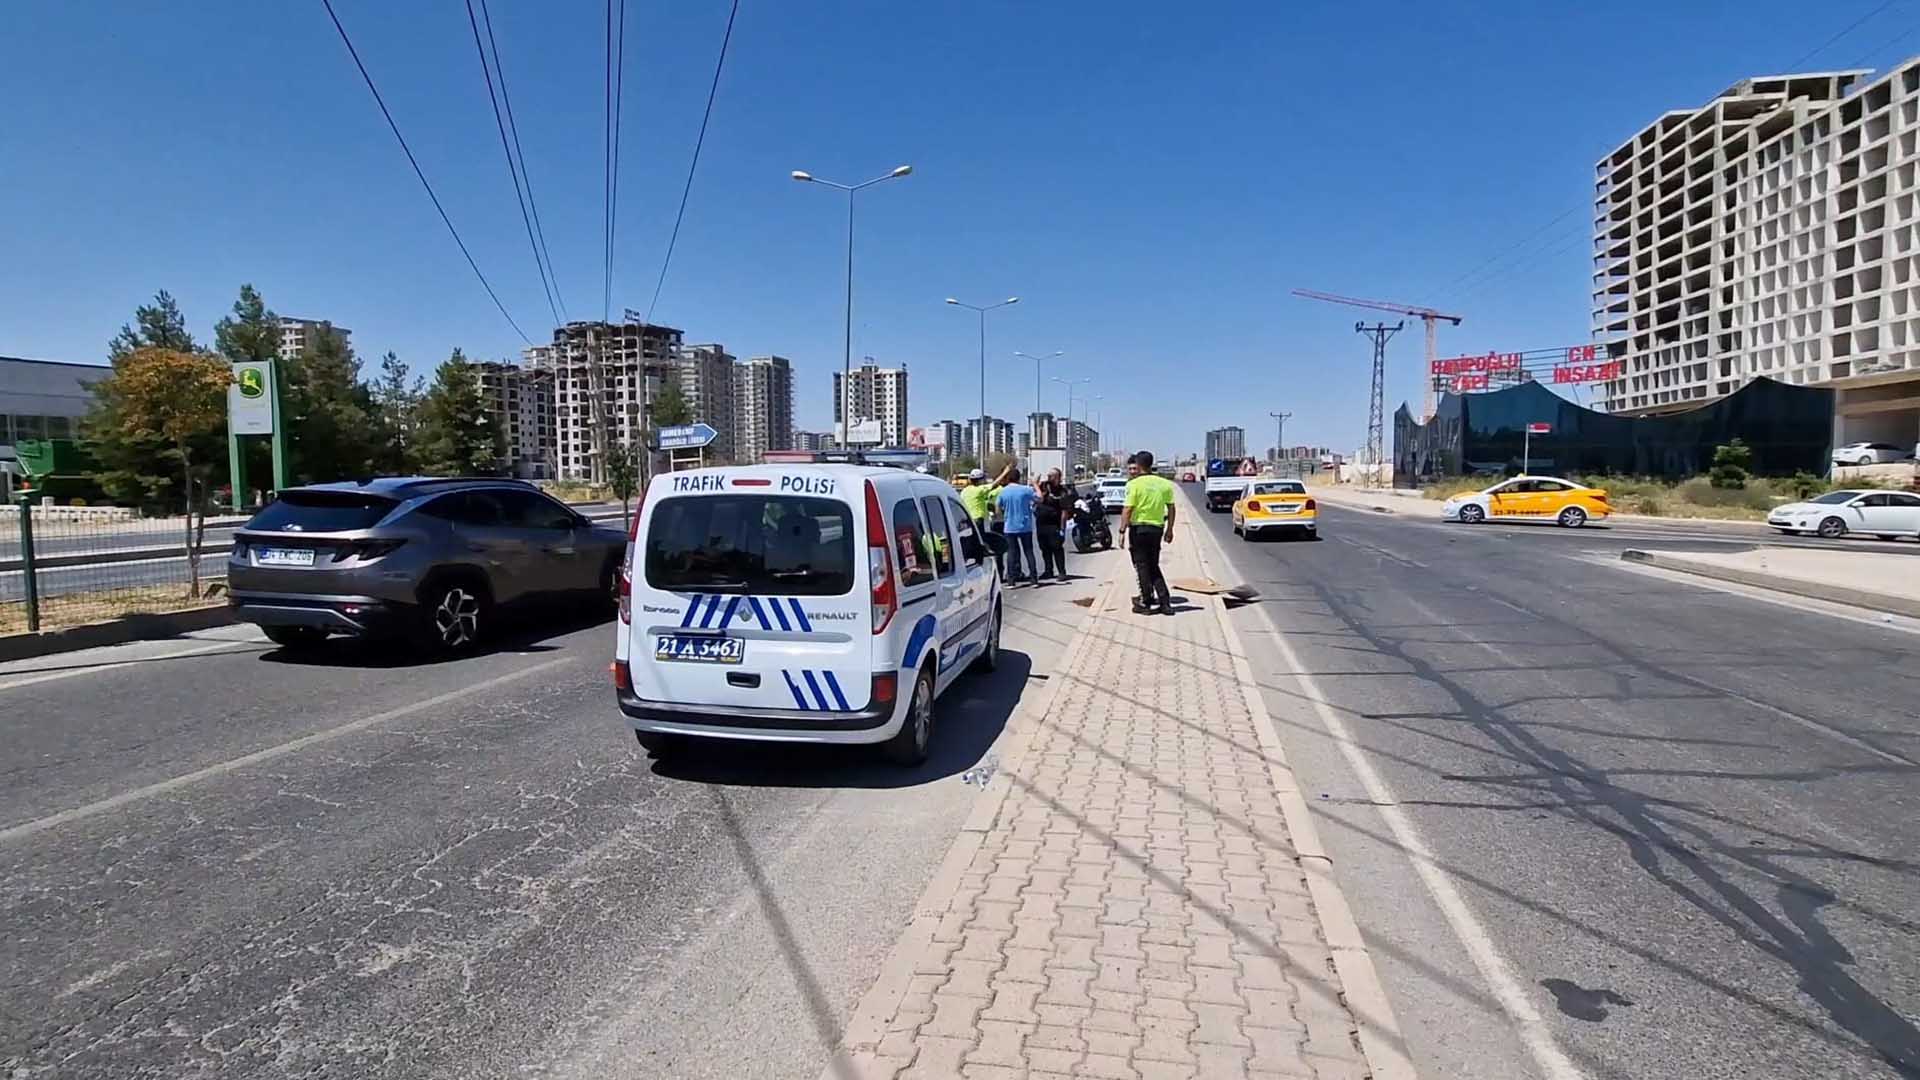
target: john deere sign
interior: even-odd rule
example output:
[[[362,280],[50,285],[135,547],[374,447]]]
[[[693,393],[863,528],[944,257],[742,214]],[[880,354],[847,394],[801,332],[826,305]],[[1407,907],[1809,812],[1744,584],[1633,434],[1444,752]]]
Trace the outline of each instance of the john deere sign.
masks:
[[[255,362],[240,362],[233,365],[234,380],[229,392],[229,431],[235,435],[271,435],[275,431],[272,389],[273,369],[271,363]]]

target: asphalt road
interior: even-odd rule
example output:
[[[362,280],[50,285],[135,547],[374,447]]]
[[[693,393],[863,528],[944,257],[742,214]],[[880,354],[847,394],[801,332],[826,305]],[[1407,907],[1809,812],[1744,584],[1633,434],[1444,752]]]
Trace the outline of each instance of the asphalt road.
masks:
[[[488,655],[434,665],[341,641],[309,661],[275,650],[247,628],[0,665],[0,926],[0,1074],[12,1077],[815,1077],[978,793],[962,776],[990,750],[1023,692],[1045,679],[1080,617],[1087,582],[1010,593],[1002,667],[942,697],[932,762],[903,772],[864,752],[745,748],[699,753],[657,767],[638,753],[611,700],[609,624],[529,628]],[[1078,561],[1089,574],[1115,554]]]
[[[1853,619],[1636,573],[1616,560],[1646,530],[1452,526],[1322,506],[1320,542],[1239,541],[1225,515],[1195,514],[1230,564],[1215,576],[1250,581],[1265,598],[1234,611],[1287,748],[1425,1079],[1920,1077],[1920,706],[1920,635],[1870,616]]]

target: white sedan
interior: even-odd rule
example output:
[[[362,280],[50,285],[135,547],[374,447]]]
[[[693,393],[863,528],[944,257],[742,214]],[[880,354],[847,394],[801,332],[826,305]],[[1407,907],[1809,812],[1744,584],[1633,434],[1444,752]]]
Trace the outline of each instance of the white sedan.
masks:
[[[1823,537],[1836,538],[1855,532],[1874,534],[1883,539],[1894,539],[1900,536],[1920,536],[1920,496],[1903,492],[1864,490],[1835,490],[1805,501],[1775,507],[1769,514],[1766,524],[1784,533],[1814,532]]]
[[[1832,462],[1839,465],[1862,466],[1885,463],[1895,463],[1912,459],[1914,455],[1901,447],[1886,443],[1862,441],[1851,443],[1836,449],[1832,455]]]

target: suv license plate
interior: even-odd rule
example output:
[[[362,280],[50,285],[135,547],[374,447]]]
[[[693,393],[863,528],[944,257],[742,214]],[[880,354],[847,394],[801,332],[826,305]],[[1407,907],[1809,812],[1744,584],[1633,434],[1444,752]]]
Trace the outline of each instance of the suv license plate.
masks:
[[[745,639],[741,638],[697,635],[657,635],[655,647],[655,660],[660,661],[671,661],[724,664],[740,664],[744,658]]]
[[[315,552],[310,549],[263,548],[255,549],[255,565],[264,566],[291,566],[310,567],[314,564]]]

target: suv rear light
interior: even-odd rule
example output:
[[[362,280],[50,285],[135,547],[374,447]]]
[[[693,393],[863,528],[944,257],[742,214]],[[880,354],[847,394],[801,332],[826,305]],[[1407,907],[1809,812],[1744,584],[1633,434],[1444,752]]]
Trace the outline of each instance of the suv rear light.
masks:
[[[381,557],[392,552],[405,543],[404,538],[394,539],[360,540],[351,542],[336,549],[333,555],[333,561],[338,562],[353,558],[365,560]]]
[[[882,515],[876,491],[871,481],[864,484],[868,542],[869,578],[871,585],[871,632],[876,635],[884,631],[897,610],[897,595],[894,582],[886,522]]]

